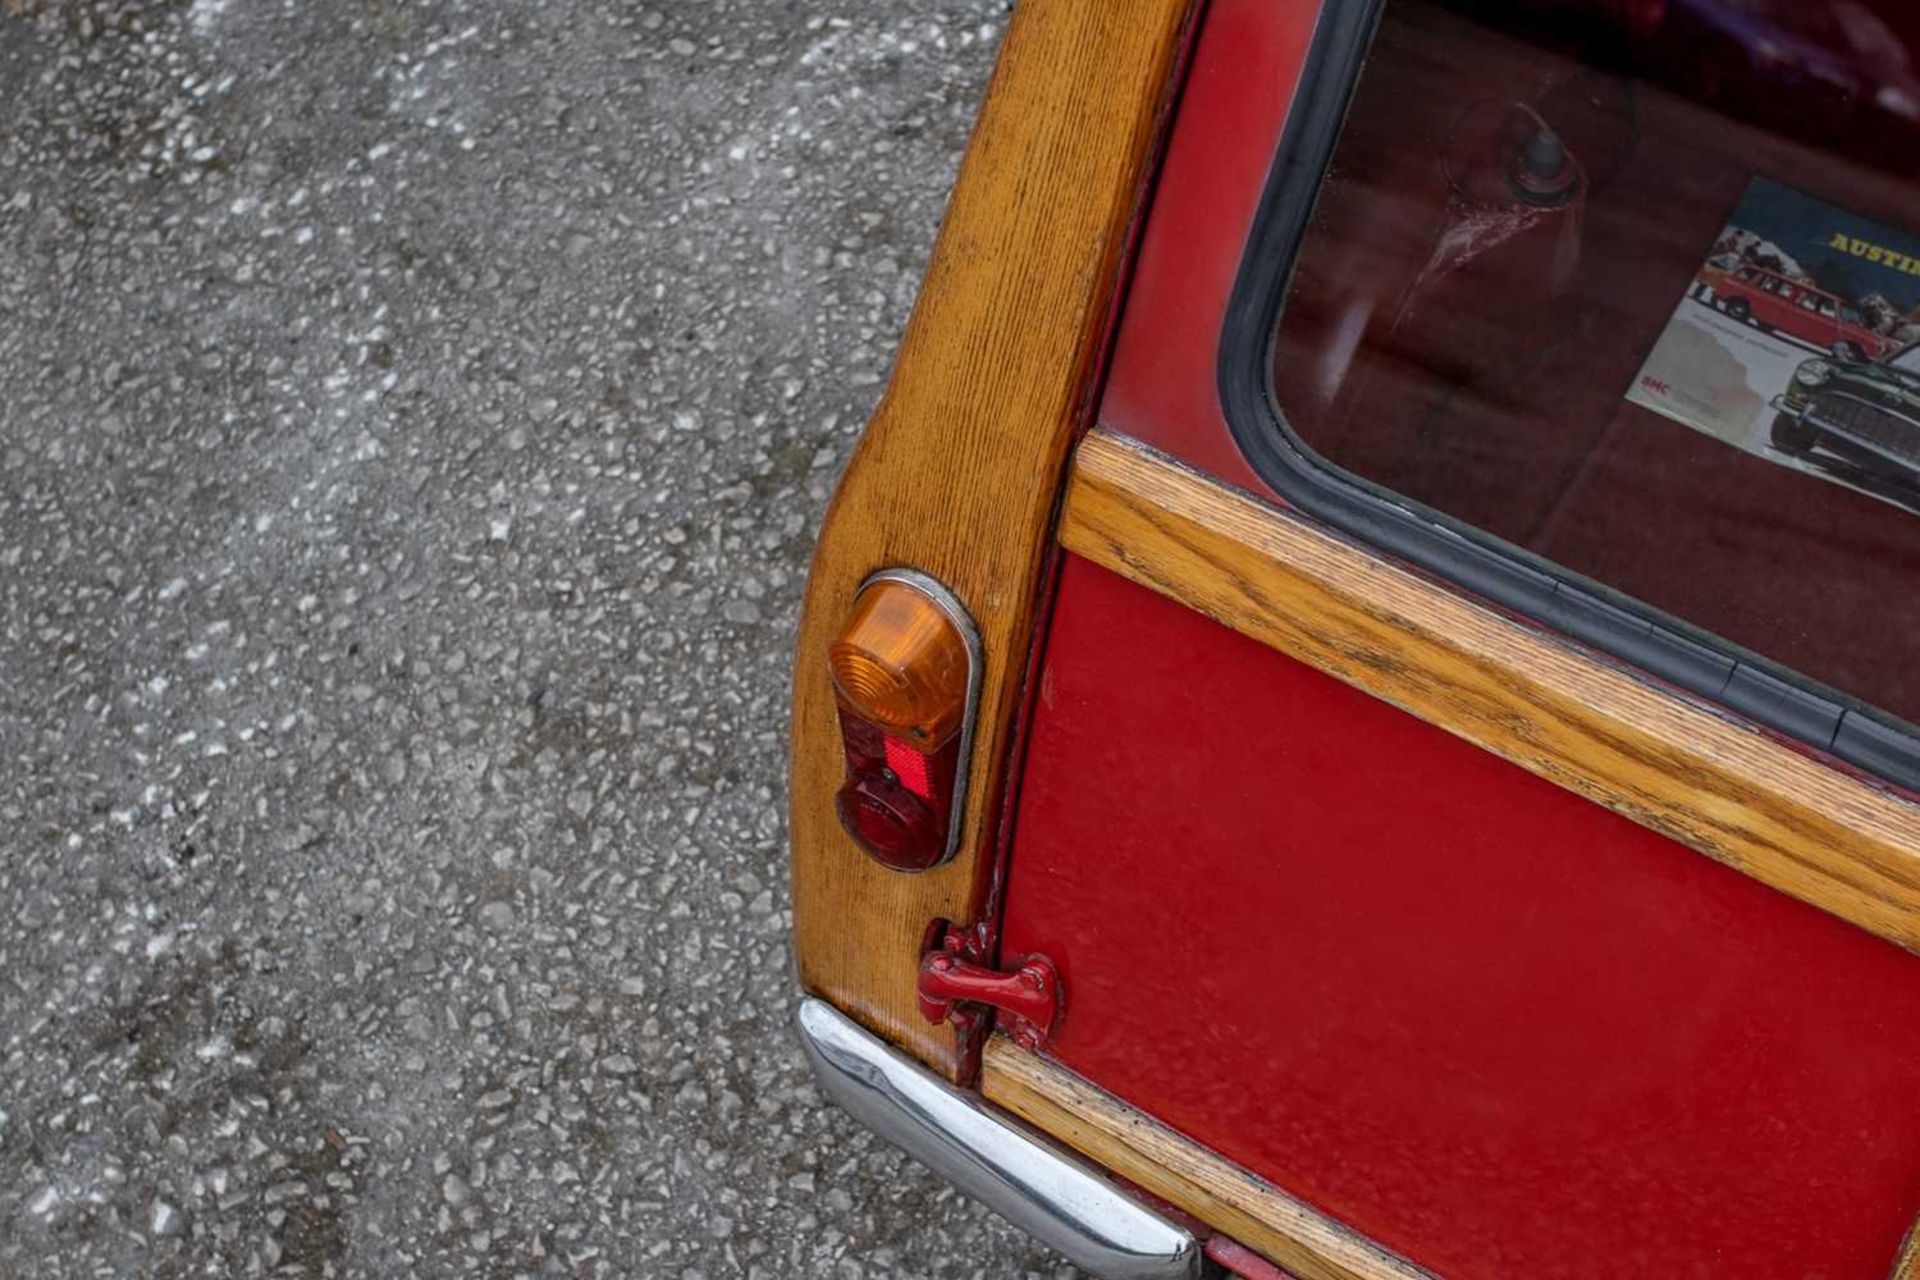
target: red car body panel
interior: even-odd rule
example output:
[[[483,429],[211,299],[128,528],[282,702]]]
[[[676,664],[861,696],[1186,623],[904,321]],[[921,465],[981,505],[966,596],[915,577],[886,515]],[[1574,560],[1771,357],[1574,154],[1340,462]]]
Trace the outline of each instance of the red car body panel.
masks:
[[[1102,569],[1070,557],[1063,574],[1023,780],[1001,954],[1045,953],[1059,969],[1066,1006],[1047,1051],[1097,1084],[1448,1280],[1647,1276],[1884,1278],[1919,1199],[1920,964],[1911,956]]]
[[[1274,155],[1274,144],[1302,72],[1318,17],[1318,3],[1261,3],[1256,0],[1212,0],[1203,22],[1133,273],[1099,414],[1100,423],[1165,451],[1209,474],[1269,497],[1274,496],[1242,457],[1223,418],[1216,385],[1218,349],[1223,315],[1242,260],[1244,229],[1251,226]],[[1181,236],[1180,230],[1229,227],[1243,230],[1196,239]]]
[[[1097,1084],[1448,1280],[1645,1276],[1885,1277],[1920,1198],[1920,960],[1073,556],[1062,569],[1024,757],[1007,881],[1002,957],[1044,952],[1059,968],[1066,1006],[1047,1052]],[[1213,0],[1202,30],[1120,328],[1099,420],[1204,471],[1271,498],[1233,443],[1217,396],[1217,352],[1228,297],[1318,13],[1317,4]]]

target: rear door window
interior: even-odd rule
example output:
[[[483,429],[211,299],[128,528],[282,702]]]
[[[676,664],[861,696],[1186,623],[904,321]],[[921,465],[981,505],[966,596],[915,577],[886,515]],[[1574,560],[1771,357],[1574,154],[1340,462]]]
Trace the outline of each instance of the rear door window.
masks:
[[[1920,95],[1912,57],[1920,21],[1902,5],[1851,0],[1699,0],[1691,4],[1387,0],[1285,279],[1269,352],[1275,446],[1248,452],[1264,475],[1292,466],[1312,485],[1367,495],[1373,526],[1394,522],[1444,571],[1466,541],[1510,567],[1469,584],[1545,617],[1682,685],[1912,786],[1920,774],[1913,725],[1920,713],[1920,383],[1912,344],[1920,338]],[[1275,481],[1291,497],[1303,492],[1300,475]]]

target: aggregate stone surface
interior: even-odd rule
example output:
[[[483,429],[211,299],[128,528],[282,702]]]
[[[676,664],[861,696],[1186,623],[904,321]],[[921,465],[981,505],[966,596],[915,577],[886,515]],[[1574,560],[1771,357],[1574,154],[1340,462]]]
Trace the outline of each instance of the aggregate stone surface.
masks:
[[[887,368],[1008,12],[997,0],[0,0],[0,915],[0,1277],[1068,1277],[1072,1270],[858,1129],[813,1090],[792,1041],[783,786],[789,644],[814,529]]]

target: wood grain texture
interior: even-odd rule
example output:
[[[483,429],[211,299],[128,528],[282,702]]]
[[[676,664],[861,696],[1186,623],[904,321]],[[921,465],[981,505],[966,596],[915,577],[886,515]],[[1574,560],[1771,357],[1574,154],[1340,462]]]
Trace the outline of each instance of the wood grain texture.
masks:
[[[1145,447],[1096,430],[1078,450],[1059,537],[1066,548],[1326,672],[1786,893],[1913,951],[1920,951],[1920,805],[1539,630],[1477,604],[1260,501],[1188,471]]]
[[[1392,1254],[1140,1112],[1055,1063],[1021,1049],[1003,1036],[994,1036],[984,1053],[981,1082],[986,1097],[1105,1167],[1259,1253],[1303,1280],[1424,1280],[1430,1273]]]
[[[1899,1255],[1890,1274],[1890,1280],[1920,1280],[1920,1217],[1916,1217],[1914,1224],[1910,1227]]]
[[[1070,446],[1086,420],[1128,234],[1162,123],[1189,12],[1189,0],[1132,0],[1124,5],[1064,0],[1024,0],[1015,12],[886,394],[860,443],[825,522],[811,576],[795,657],[790,810],[796,959],[803,984],[941,1071],[957,1071],[951,1033],[926,1023],[915,1009],[914,980],[924,930],[936,916],[968,922],[982,901],[1008,740],[1030,644],[1034,605]],[[961,845],[950,864],[916,876],[887,871],[866,858],[839,828],[832,808],[842,766],[824,652],[862,580],[891,565],[917,567],[944,582],[974,616],[984,645],[985,667]]]

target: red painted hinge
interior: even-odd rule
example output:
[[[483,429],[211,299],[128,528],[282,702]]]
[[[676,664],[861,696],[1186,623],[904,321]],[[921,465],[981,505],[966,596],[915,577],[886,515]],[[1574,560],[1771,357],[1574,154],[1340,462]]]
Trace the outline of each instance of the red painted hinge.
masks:
[[[922,956],[917,985],[921,1013],[932,1023],[953,1022],[965,1035],[976,1029],[988,1008],[999,1014],[998,1025],[1023,1047],[1036,1050],[1044,1044],[1058,1018],[1062,1000],[1061,984],[1053,964],[1043,956],[1032,956],[1010,971],[997,970],[967,958],[969,948],[960,930],[948,929],[937,948]]]

